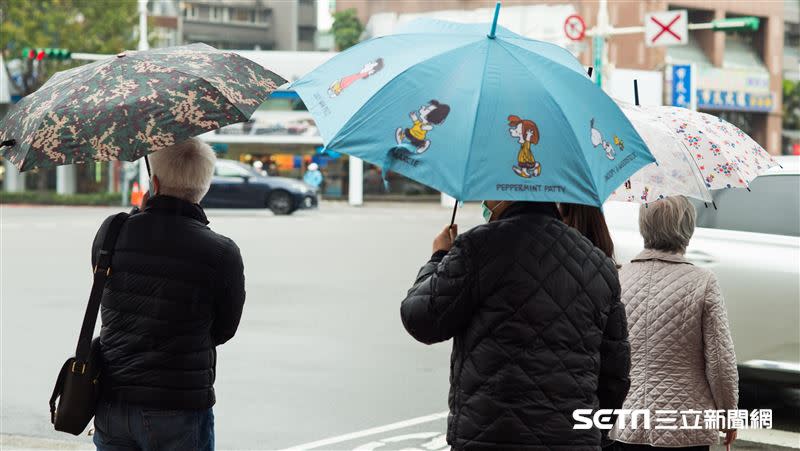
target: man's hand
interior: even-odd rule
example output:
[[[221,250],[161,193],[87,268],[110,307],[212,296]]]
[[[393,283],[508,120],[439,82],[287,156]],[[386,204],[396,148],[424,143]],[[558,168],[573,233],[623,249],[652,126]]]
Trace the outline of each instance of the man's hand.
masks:
[[[141,201],[140,210],[144,210],[146,204],[150,197],[150,189],[143,194]]]
[[[441,233],[437,235],[433,242],[433,253],[440,251],[449,251],[452,247],[458,233],[456,224],[451,226],[445,227]]]
[[[737,430],[735,429],[730,429],[722,431],[726,434],[725,435],[724,443],[726,446],[734,444],[733,443],[737,437]]]

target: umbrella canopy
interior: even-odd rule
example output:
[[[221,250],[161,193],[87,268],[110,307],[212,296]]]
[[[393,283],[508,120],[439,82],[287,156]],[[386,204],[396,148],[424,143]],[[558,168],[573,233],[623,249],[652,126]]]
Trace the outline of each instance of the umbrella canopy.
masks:
[[[622,109],[637,129],[659,164],[647,166],[635,174],[612,194],[610,200],[649,202],[671,195],[680,194],[711,202],[710,190],[732,188],[748,188],[751,181],[778,163],[757,143],[738,128],[722,119],[708,114],[672,106],[635,106],[619,102]]]
[[[587,78],[583,66],[567,51],[557,46],[524,38],[494,24],[461,24],[423,19],[408,25],[396,34],[370,40],[339,54],[292,85],[314,116],[327,149],[353,155],[431,186],[460,200],[526,200],[571,202],[600,206],[609,194],[639,168],[654,161],[641,138],[613,100]]]
[[[669,196],[682,195],[708,202],[712,202],[711,194],[706,186],[703,175],[688,148],[680,139],[672,136],[669,126],[660,121],[656,115],[651,113],[649,109],[617,101],[622,110],[645,141],[657,162],[647,165],[634,174],[621,186],[612,193],[608,200],[645,203],[659,200]]]
[[[122,53],[115,57],[57,73],[42,87],[16,104],[0,124],[0,141],[15,143],[2,154],[22,171],[36,168],[91,161],[133,160],[196,135],[233,123],[246,121],[271,92],[286,81],[252,61],[229,52],[219,51],[205,44],[194,44],[188,46]]]

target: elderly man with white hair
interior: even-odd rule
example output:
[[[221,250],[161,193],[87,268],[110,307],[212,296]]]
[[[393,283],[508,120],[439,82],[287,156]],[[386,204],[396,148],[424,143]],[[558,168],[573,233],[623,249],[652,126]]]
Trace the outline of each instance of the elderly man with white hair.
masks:
[[[245,298],[243,264],[239,249],[232,240],[212,231],[203,209],[198,204],[209,189],[214,169],[215,155],[209,146],[195,137],[151,154],[152,182],[151,193],[141,211],[134,212],[123,224],[114,248],[112,264],[113,273],[106,285],[101,304],[100,350],[103,363],[100,401],[96,409],[94,442],[98,450],[212,450],[214,446],[214,421],[212,407],[215,403],[216,348],[233,337],[238,327]],[[96,255],[112,217],[100,227],[94,242],[92,256]]]
[[[735,441],[736,431],[725,428],[724,413],[720,413],[719,426],[708,425],[705,416],[705,411],[727,411],[738,407],[738,375],[735,355],[724,303],[716,277],[711,271],[695,266],[683,256],[695,229],[696,212],[693,205],[683,196],[668,198],[640,207],[639,225],[646,249],[620,270],[621,298],[627,313],[631,354],[630,389],[622,409],[641,409],[650,411],[650,428],[645,428],[641,417],[634,429],[629,415],[624,425],[621,417],[609,437],[617,440],[617,450],[659,450],[706,451],[717,442],[720,429],[726,431],[725,444]]]

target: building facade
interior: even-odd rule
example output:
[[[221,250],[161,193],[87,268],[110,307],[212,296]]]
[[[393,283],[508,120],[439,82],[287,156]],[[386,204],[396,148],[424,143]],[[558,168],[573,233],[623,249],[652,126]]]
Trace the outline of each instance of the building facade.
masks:
[[[317,17],[315,0],[149,0],[149,11],[154,34],[158,46],[167,46],[201,42],[223,49],[308,51],[314,49]]]
[[[645,13],[679,9],[688,10],[689,23],[705,23],[713,20],[749,16],[760,18],[760,28],[754,32],[725,32],[706,30],[689,31],[689,44],[672,47],[647,47],[642,33],[609,37],[607,42],[609,66],[606,70],[629,69],[665,72],[665,81],[670,82],[667,74],[670,66],[681,64],[695,64],[698,109],[723,117],[741,128],[773,154],[781,154],[782,90],[784,51],[784,21],[786,9],[784,0],[766,0],[758,2],[747,2],[731,0],[608,0],[608,13],[610,24],[615,27],[642,26]],[[337,0],[336,7],[339,12],[354,7],[363,23],[368,24],[371,18],[381,13],[410,14],[446,10],[465,10],[494,7],[494,1],[468,0],[442,0],[435,2],[416,0],[393,1],[385,0]],[[535,1],[508,0],[503,2],[504,8],[527,5],[571,5],[590,29],[596,25],[599,6],[598,0],[581,0],[565,1],[557,0]],[[592,42],[587,38],[571,48],[585,66],[592,65]],[[671,98],[669,83],[664,83],[663,98],[664,104],[670,104]]]

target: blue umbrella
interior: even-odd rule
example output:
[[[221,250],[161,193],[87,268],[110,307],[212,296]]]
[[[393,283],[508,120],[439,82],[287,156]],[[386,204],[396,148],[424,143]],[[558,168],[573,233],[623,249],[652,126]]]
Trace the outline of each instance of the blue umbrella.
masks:
[[[566,49],[547,43],[531,40],[497,26],[498,5],[490,33],[488,24],[460,24],[426,19],[415,21],[395,34],[373,39],[346,50],[291,85],[313,114],[327,149],[352,155],[401,174],[461,200],[517,200],[568,202],[599,206],[638,169],[655,161],[639,135],[613,100],[591,82],[580,63]]]

